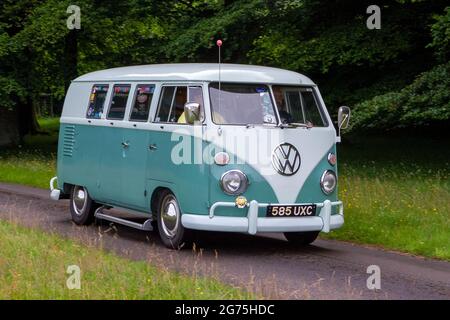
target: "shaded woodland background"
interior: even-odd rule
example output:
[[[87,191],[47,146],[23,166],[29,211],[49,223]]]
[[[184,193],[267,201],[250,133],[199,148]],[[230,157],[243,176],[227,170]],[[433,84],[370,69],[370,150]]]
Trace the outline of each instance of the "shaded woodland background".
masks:
[[[431,129],[443,133],[448,127],[450,116],[450,8],[447,1],[415,0],[380,1],[318,0],[243,0],[239,1],[221,0],[170,1],[144,0],[110,1],[86,0],[35,0],[25,1],[1,0],[0,5],[0,145],[19,144],[25,134],[39,132],[39,126],[36,120],[38,114],[50,116],[60,112],[64,97],[71,80],[82,74],[99,69],[138,64],[185,62],[217,62],[216,39],[223,39],[223,61],[229,63],[255,64],[285,68],[306,74],[318,84],[329,110],[333,114],[340,105],[349,105],[353,111],[351,133],[399,131],[423,132]],[[381,9],[381,30],[370,30],[366,27],[367,7],[376,3]],[[68,5],[77,4],[81,9],[81,30],[69,30],[66,25]]]

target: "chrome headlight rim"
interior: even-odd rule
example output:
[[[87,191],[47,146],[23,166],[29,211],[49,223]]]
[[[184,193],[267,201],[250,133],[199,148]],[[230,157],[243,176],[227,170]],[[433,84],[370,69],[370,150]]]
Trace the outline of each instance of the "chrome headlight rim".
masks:
[[[325,170],[322,175],[320,179],[320,185],[323,193],[327,195],[329,195],[333,193],[336,189],[337,183],[337,177],[336,173],[332,170]],[[334,178],[335,181],[334,184],[333,188],[327,191],[324,185],[324,181],[326,176],[328,175],[331,174]]]
[[[220,179],[219,181],[219,185],[221,189],[225,194],[234,196],[243,194],[247,189],[249,184],[249,182],[248,178],[246,174],[240,170],[236,169],[232,169],[227,171],[222,174]],[[226,189],[224,185],[224,177],[232,172],[236,172],[241,178],[241,183],[239,187],[236,191],[233,192]]]

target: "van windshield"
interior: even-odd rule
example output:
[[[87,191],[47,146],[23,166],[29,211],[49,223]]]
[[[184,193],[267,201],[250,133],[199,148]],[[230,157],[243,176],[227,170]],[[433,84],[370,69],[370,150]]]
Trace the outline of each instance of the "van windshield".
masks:
[[[211,83],[209,89],[213,122],[217,124],[232,124],[237,125],[260,124],[277,124],[274,107],[271,97],[269,87],[261,84],[245,84],[221,83],[220,92],[218,83]]]
[[[300,124],[305,124],[312,127],[322,127],[327,126],[327,121],[319,104],[312,87],[282,86],[273,86],[272,89],[280,117],[281,124],[291,124],[295,123]]]

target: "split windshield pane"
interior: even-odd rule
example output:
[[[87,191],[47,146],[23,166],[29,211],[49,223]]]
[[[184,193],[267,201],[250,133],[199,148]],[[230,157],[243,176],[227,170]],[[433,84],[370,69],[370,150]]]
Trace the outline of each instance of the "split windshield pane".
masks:
[[[269,86],[261,84],[244,84],[222,83],[219,91],[219,83],[211,83],[209,87],[213,122],[217,124],[232,124],[236,125],[259,124],[277,124],[274,108],[270,94]]]
[[[327,121],[319,104],[312,88],[305,87],[285,86],[273,86],[272,88],[275,100],[279,113],[281,122],[286,124],[291,123],[295,123],[308,124],[317,127],[322,127],[327,126]]]

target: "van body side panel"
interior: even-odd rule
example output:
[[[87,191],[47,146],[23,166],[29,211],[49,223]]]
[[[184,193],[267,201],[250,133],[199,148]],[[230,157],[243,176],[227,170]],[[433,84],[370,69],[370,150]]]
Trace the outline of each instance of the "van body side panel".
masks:
[[[96,198],[100,195],[97,184],[100,168],[102,150],[100,140],[102,134],[98,127],[85,125],[65,123],[61,123],[59,139],[57,169],[58,181],[58,186],[62,189],[65,184],[85,186],[92,197]]]
[[[98,200],[116,205],[123,205],[123,197],[122,186],[123,180],[122,171],[125,164],[123,156],[123,149],[121,144],[123,140],[123,128],[118,128],[99,126],[97,128],[99,136],[104,137],[97,146],[101,150],[100,165],[100,169],[98,173],[98,187],[99,189]]]
[[[149,212],[150,205],[150,201],[146,191],[146,179],[149,131],[145,130],[141,130],[119,127],[113,125],[96,127],[100,133],[104,138],[98,148],[102,149],[100,160],[100,168],[98,178],[99,189],[98,200],[109,204],[122,206],[141,211]]]
[[[157,149],[149,151],[147,185],[150,196],[156,188],[161,187],[169,188],[176,196],[183,213],[202,214],[208,214],[208,206],[209,166],[201,161],[201,154],[204,144],[202,137],[202,126],[198,126],[155,124],[155,130],[151,130],[149,144],[155,145]],[[198,130],[197,136],[194,138],[194,130]]]
[[[58,184],[61,189],[64,184],[81,185],[86,187],[91,197],[96,201],[113,205],[121,206],[144,212],[150,212],[150,199],[146,186],[146,177],[149,169],[147,163],[149,135],[151,131],[108,126],[104,120],[97,120],[102,121],[102,125],[91,124],[85,125],[65,123],[61,124],[60,137],[60,143],[58,149]],[[121,143],[129,144],[126,149]]]
[[[148,157],[150,156],[149,143],[152,131],[131,129],[124,129],[123,134],[123,141],[129,146],[122,149],[122,156],[124,164],[122,168],[122,183],[123,203],[134,209],[150,213],[150,207],[151,195],[147,188],[147,176],[155,169],[148,166]]]

